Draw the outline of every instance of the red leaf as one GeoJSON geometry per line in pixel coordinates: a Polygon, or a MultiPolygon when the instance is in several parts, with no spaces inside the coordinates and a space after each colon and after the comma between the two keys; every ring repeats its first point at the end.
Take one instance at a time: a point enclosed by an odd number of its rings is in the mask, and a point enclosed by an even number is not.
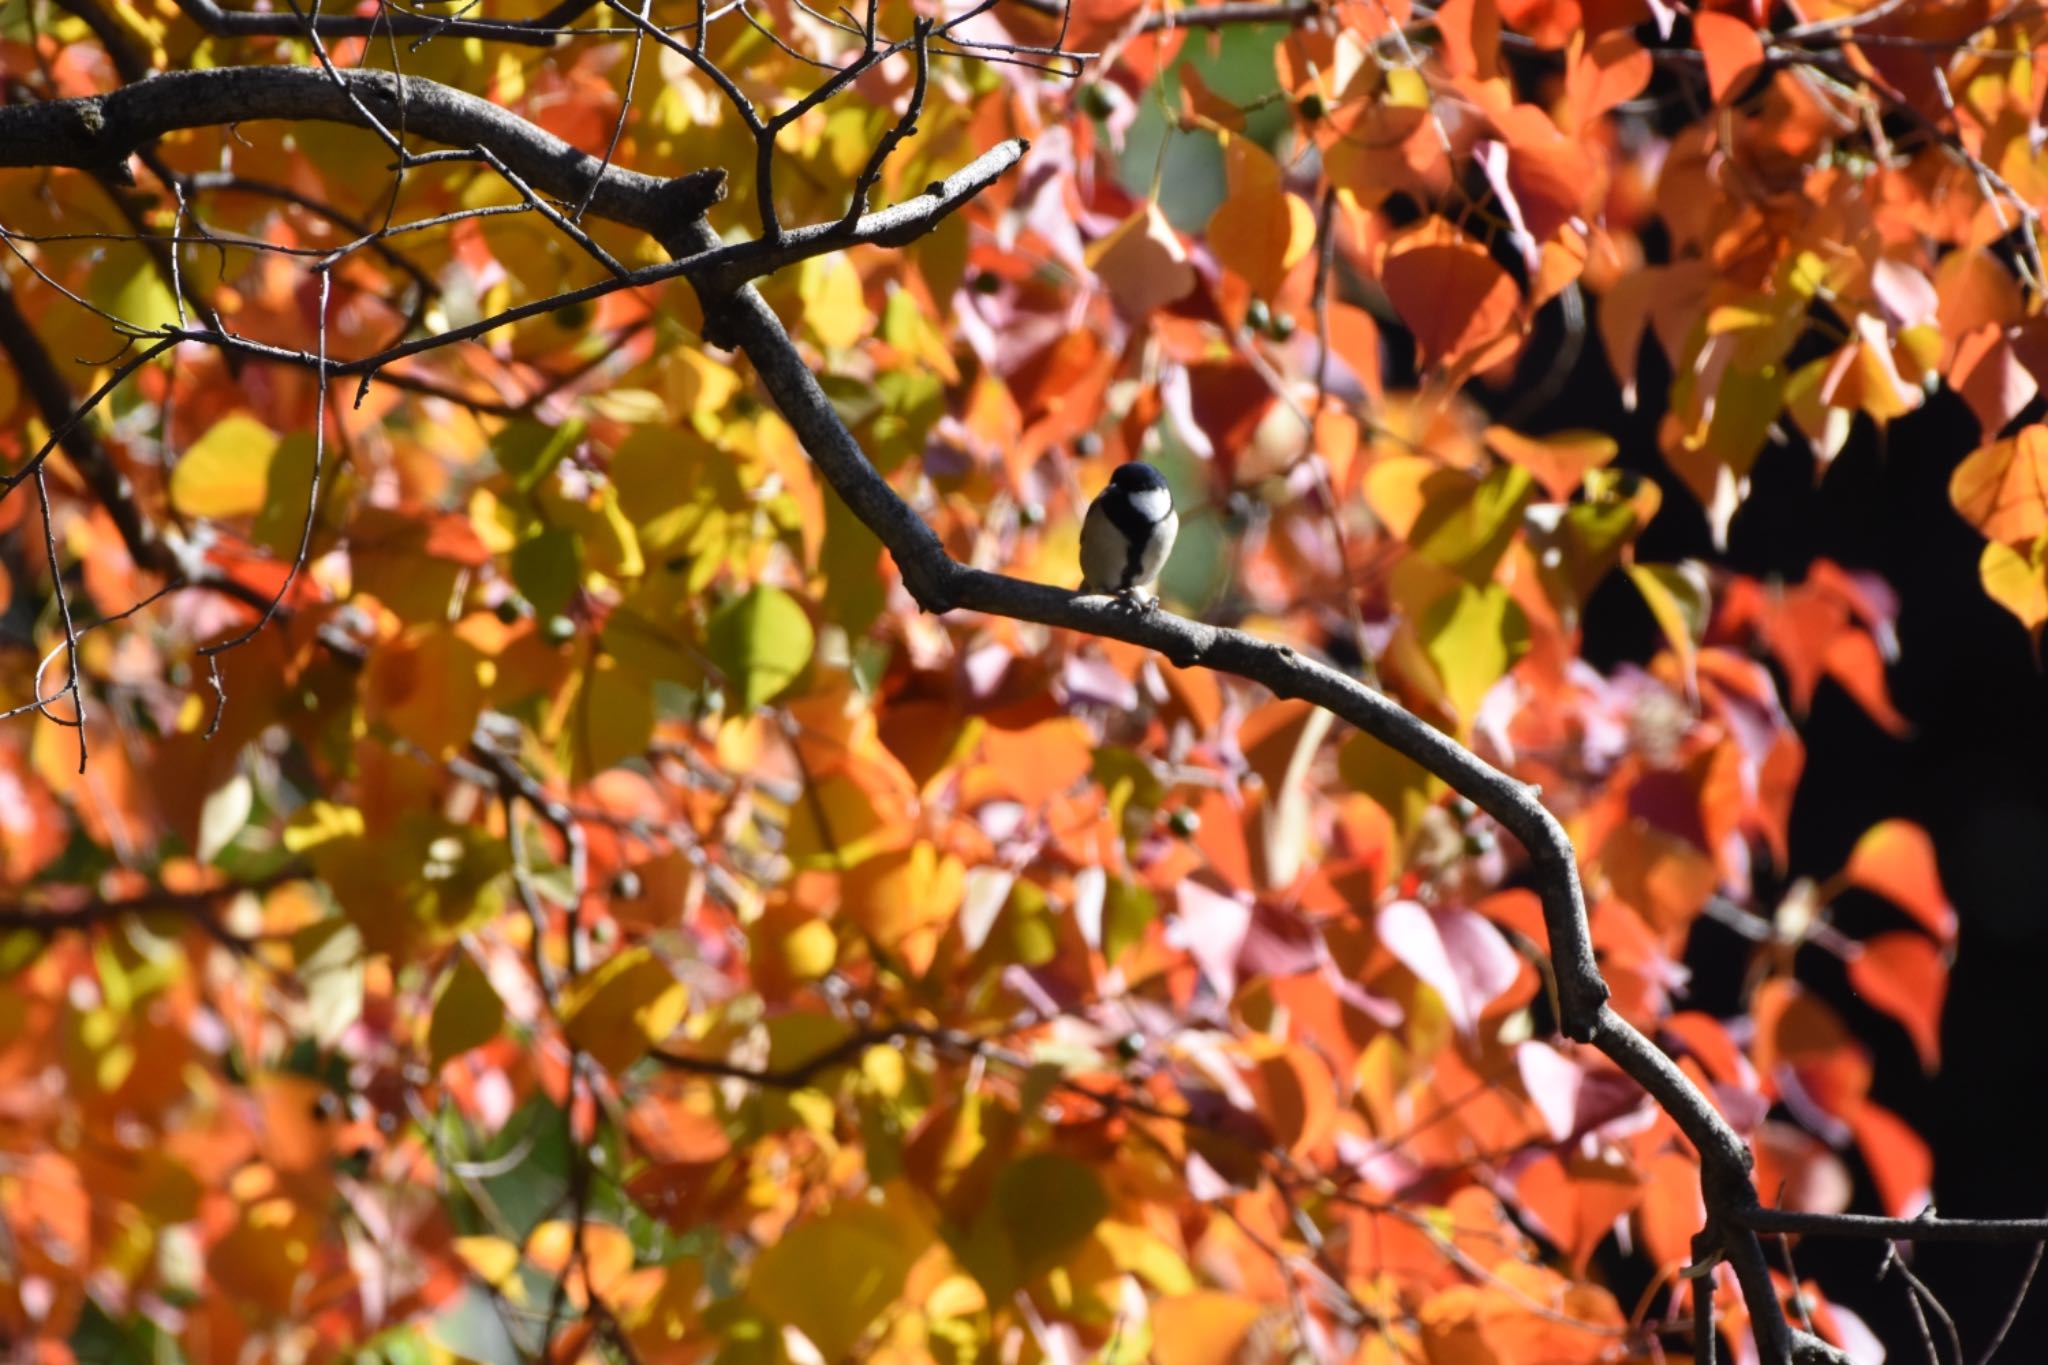
{"type": "Polygon", "coordinates": [[[1513,320],[1520,297],[1512,277],[1483,249],[1441,218],[1432,218],[1402,234],[1387,249],[1381,264],[1381,283],[1399,316],[1416,339],[1421,367],[1452,366],[1475,358],[1501,337],[1513,320]]]}
{"type": "Polygon", "coordinates": [[[1572,1259],[1575,1274],[1583,1274],[1590,1257],[1619,1221],[1639,1205],[1644,1192],[1634,1172],[1625,1165],[1577,1158],[1568,1166],[1555,1154],[1545,1154],[1521,1173],[1515,1192],[1524,1209],[1541,1224],[1546,1234],[1572,1259]]]}
{"type": "Polygon", "coordinates": [[[1949,975],[1939,950],[1925,936],[1908,930],[1880,934],[1862,944],[1860,954],[1848,963],[1848,978],[1853,988],[1876,1008],[1898,1020],[1912,1038],[1924,1069],[1931,1072],[1938,1067],[1940,1058],[1940,1023],[1949,975]]]}
{"type": "Polygon", "coordinates": [[[1943,945],[1952,944],[1956,933],[1956,916],[1941,886],[1932,842],[1924,829],[1910,821],[1894,819],[1873,826],[1859,839],[1841,876],[1849,884],[1885,897],[1910,915],[1943,945]]]}
{"type": "Polygon", "coordinates": [[[1716,104],[1723,104],[1734,94],[1739,94],[1754,74],[1763,66],[1765,55],[1763,44],[1755,29],[1741,20],[1725,14],[1699,12],[1693,19],[1696,44],[1704,56],[1711,94],[1716,104]]]}

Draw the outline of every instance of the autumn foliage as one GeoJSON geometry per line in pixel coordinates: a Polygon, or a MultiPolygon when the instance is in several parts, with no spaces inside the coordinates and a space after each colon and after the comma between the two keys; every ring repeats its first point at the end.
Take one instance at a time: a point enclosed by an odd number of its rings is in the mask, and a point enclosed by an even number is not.
{"type": "MultiPolygon", "coordinates": [[[[1931,1072],[1957,926],[1920,826],[1886,819],[1823,881],[1787,877],[1803,717],[1827,685],[1894,734],[1895,601],[1880,578],[1824,559],[1791,584],[1637,552],[1659,516],[1700,516],[1724,536],[1767,446],[1810,450],[1818,478],[1851,435],[1954,391],[1983,428],[1943,507],[1983,532],[1982,587],[2037,639],[2048,618],[2048,337],[2042,315],[2041,13],[1980,3],[1346,0],[1209,13],[1115,0],[982,6],[626,3],[224,11],[198,0],[17,0],[0,17],[0,931],[0,1339],[32,1359],[726,1360],[1585,1362],[1688,1359],[1699,1317],[1743,1360],[1757,1303],[1695,1240],[1707,1221],[1700,1153],[1670,1112],[1598,1050],[1560,1038],[1549,933],[1525,849],[1434,773],[1309,703],[1118,641],[989,614],[920,612],[866,514],[849,510],[687,275],[650,232],[510,171],[504,149],[441,157],[398,113],[168,119],[100,165],[41,150],[4,119],[180,72],[393,70],[475,95],[622,174],[728,173],[712,231],[786,253],[757,282],[864,455],[962,563],[1072,587],[1081,513],[1120,461],[1150,459],[1173,481],[1185,526],[1164,605],[1330,660],[1539,793],[1571,838],[1611,1009],[1657,1043],[1751,1149],[1767,1207],[1917,1216],[1934,1180],[1926,1141],[1872,1096],[1873,1054],[1809,971],[1827,956],[1931,1072]],[[1544,399],[1584,344],[1628,401],[1658,413],[1656,449],[1628,449],[1544,399]],[[872,206],[944,201],[914,237],[798,250],[872,184],[872,206]],[[1584,658],[1589,603],[1620,592],[1655,624],[1654,650],[1604,673],[1584,658]],[[1751,943],[1740,980],[1696,991],[1688,949],[1706,919],[1751,943]],[[1029,150],[956,203],[940,184],[1010,138],[1029,150]],[[1831,911],[1851,891],[1883,901],[1882,928],[1844,930],[1831,911]]],[[[1773,1254],[1769,1292],[1854,1359],[1877,1359],[1872,1331],[1773,1254]]]]}

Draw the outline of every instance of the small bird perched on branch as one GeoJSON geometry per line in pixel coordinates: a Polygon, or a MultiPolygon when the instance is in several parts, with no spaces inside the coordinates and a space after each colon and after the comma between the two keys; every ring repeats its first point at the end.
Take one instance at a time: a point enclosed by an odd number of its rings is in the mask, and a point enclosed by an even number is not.
{"type": "Polygon", "coordinates": [[[1148,591],[1156,581],[1172,549],[1179,525],[1168,486],[1162,475],[1148,463],[1132,462],[1115,469],[1109,483],[1088,507],[1081,534],[1080,558],[1083,575],[1082,592],[1111,595],[1150,611],[1157,602],[1148,591]]]}

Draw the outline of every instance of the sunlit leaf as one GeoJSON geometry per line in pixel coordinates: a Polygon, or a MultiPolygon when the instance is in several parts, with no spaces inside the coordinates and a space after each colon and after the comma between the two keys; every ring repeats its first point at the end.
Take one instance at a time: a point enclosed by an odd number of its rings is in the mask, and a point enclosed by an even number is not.
{"type": "Polygon", "coordinates": [[[623,950],[567,985],[562,996],[561,1013],[565,1035],[606,1070],[617,1074],[670,1034],[681,1020],[687,1005],[687,991],[661,959],[645,946],[623,950]]]}
{"type": "Polygon", "coordinates": [[[232,413],[218,422],[185,452],[171,472],[170,493],[174,507],[190,517],[230,517],[254,514],[263,508],[272,457],[279,448],[279,437],[265,425],[247,413],[232,413]]]}
{"type": "Polygon", "coordinates": [[[764,704],[788,687],[810,662],[815,637],[810,618],[796,599],[776,587],[758,586],[724,604],[711,616],[706,635],[706,649],[736,691],[735,704],[748,711],[764,704]]]}
{"type": "Polygon", "coordinates": [[[826,1360],[847,1359],[875,1321],[901,1295],[919,1247],[902,1224],[881,1209],[847,1203],[820,1217],[805,1219],[778,1238],[756,1261],[747,1282],[747,1297],[773,1320],[797,1328],[826,1360]]]}

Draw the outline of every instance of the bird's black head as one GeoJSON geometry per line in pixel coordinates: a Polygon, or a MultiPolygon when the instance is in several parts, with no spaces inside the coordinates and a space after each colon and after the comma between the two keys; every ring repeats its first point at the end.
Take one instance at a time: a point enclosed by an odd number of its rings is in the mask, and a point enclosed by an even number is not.
{"type": "Polygon", "coordinates": [[[1127,495],[1152,490],[1165,490],[1168,486],[1166,480],[1154,467],[1142,462],[1131,462],[1120,466],[1111,474],[1110,484],[1127,495]]]}

